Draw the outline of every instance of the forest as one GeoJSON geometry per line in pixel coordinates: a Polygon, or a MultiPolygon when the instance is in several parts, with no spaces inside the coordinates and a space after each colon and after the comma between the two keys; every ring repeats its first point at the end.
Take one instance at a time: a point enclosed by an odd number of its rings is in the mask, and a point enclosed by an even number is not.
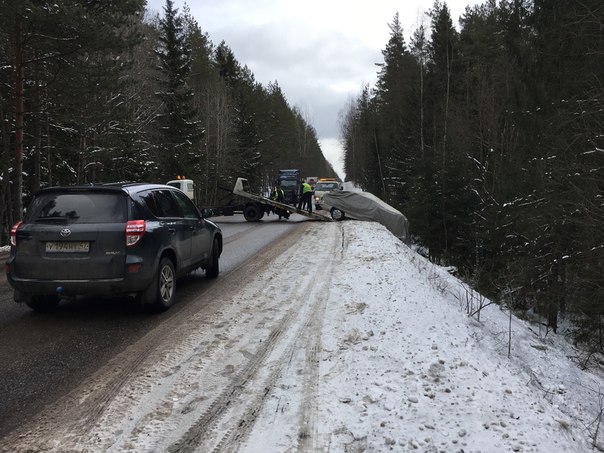
{"type": "Polygon", "coordinates": [[[422,24],[405,39],[398,14],[394,15],[375,86],[365,86],[342,112],[340,126],[345,148],[345,170],[347,177],[401,210],[409,219],[415,239],[435,263],[454,265],[459,275],[485,295],[507,307],[538,320],[548,330],[572,335],[592,352],[603,350],[604,270],[604,4],[599,0],[490,0],[465,10],[456,28],[446,3],[436,1],[422,24]]]}
{"type": "Polygon", "coordinates": [[[251,70],[239,62],[225,41],[215,45],[185,7],[180,12],[171,0],[166,0],[162,12],[153,14],[147,11],[145,0],[62,0],[58,2],[26,0],[0,0],[0,220],[0,244],[6,244],[11,226],[19,219],[32,194],[45,186],[117,182],[165,182],[181,175],[196,181],[202,204],[212,205],[225,193],[219,187],[232,188],[237,177],[246,177],[257,191],[274,183],[279,168],[300,168],[304,175],[336,176],[321,152],[316,132],[298,108],[290,106],[277,81],[264,86],[256,81],[251,70]]]}

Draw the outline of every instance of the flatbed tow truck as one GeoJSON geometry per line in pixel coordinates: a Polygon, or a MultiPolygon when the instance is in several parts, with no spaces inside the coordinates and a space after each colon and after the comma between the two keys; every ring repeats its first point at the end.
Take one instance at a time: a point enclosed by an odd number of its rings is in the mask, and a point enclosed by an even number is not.
{"type": "Polygon", "coordinates": [[[310,218],[314,220],[325,221],[334,221],[329,217],[315,212],[311,213],[288,204],[279,202],[264,196],[253,194],[249,191],[249,186],[247,178],[238,178],[232,191],[228,189],[222,189],[229,191],[233,195],[241,197],[245,199],[245,203],[236,203],[232,196],[227,203],[221,206],[208,208],[216,215],[230,216],[236,213],[242,213],[247,221],[252,222],[259,221],[264,215],[273,211],[273,208],[280,208],[286,210],[291,213],[299,214],[310,218]]]}

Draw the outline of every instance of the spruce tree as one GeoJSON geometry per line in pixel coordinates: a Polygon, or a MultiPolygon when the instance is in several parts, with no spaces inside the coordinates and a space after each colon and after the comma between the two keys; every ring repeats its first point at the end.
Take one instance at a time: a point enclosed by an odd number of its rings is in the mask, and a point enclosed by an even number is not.
{"type": "Polygon", "coordinates": [[[408,177],[406,171],[414,143],[411,137],[418,131],[415,126],[416,118],[412,97],[414,79],[417,73],[416,68],[416,63],[406,46],[398,13],[396,13],[392,23],[388,25],[391,31],[390,38],[386,47],[382,52],[384,61],[378,74],[375,99],[381,116],[379,134],[379,141],[382,145],[380,151],[380,163],[383,180],[382,185],[383,189],[378,193],[387,201],[399,207],[403,204],[407,197],[408,177]]]}
{"type": "Polygon", "coordinates": [[[460,59],[458,43],[458,34],[453,25],[448,7],[436,0],[430,13],[432,34],[429,46],[428,83],[432,116],[433,120],[431,135],[431,165],[434,170],[429,207],[431,211],[430,222],[430,250],[434,257],[441,257],[449,253],[456,235],[452,233],[451,228],[455,228],[457,206],[449,206],[457,201],[452,195],[460,184],[455,180],[460,173],[456,165],[459,161],[452,127],[454,103],[458,88],[460,69],[460,59]]]}
{"type": "Polygon", "coordinates": [[[173,178],[178,175],[184,175],[194,170],[195,162],[200,158],[199,145],[200,136],[199,123],[194,106],[193,92],[189,84],[189,79],[191,68],[190,50],[187,44],[183,26],[183,19],[175,8],[172,0],[167,0],[164,9],[164,17],[160,19],[159,30],[159,47],[156,53],[159,60],[159,77],[160,91],[158,95],[162,102],[162,111],[157,117],[157,123],[160,131],[159,142],[157,146],[158,165],[157,172],[159,177],[165,179],[173,178]]]}

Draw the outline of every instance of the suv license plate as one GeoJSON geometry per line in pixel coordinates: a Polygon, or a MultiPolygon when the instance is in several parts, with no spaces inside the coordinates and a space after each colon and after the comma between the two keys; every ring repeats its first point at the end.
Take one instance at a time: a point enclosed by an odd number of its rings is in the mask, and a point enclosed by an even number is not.
{"type": "Polygon", "coordinates": [[[85,253],[89,252],[90,245],[89,241],[68,241],[64,242],[46,242],[45,248],[47,253],[85,253]]]}

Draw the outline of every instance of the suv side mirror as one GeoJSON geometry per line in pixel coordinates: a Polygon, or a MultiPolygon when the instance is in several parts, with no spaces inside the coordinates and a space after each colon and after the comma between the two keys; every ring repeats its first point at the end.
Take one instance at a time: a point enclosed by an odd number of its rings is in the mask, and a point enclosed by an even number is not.
{"type": "Polygon", "coordinates": [[[201,208],[201,215],[203,219],[209,218],[213,215],[213,211],[211,209],[207,208],[203,208],[202,210],[201,208]]]}

